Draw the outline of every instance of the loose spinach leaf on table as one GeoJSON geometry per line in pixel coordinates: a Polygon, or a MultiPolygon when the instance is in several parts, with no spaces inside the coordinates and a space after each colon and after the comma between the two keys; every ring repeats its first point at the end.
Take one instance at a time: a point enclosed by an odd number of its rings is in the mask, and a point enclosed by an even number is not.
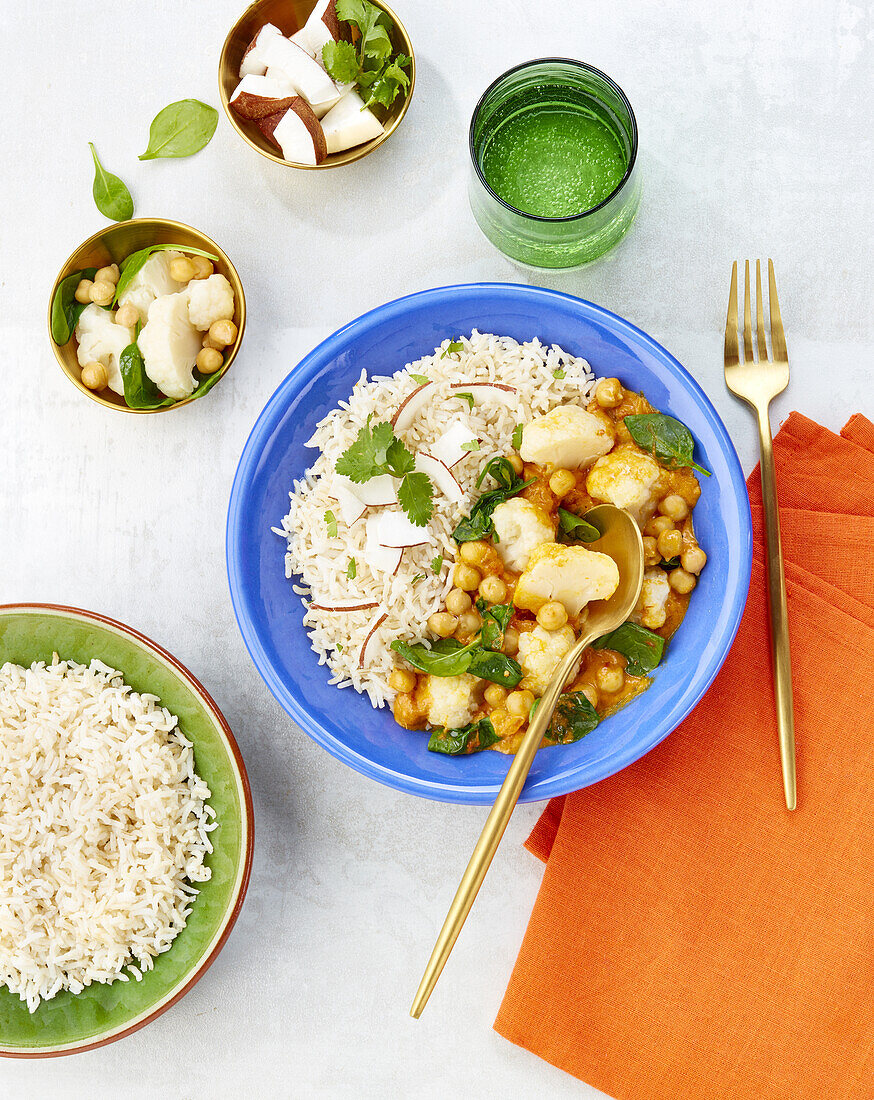
{"type": "Polygon", "coordinates": [[[655,669],[659,664],[663,654],[665,642],[661,636],[631,622],[626,622],[609,634],[603,636],[592,643],[593,648],[614,650],[627,658],[626,673],[636,676],[644,676],[655,669]]]}
{"type": "Polygon", "coordinates": [[[669,468],[692,467],[706,476],[710,477],[710,472],[693,461],[694,440],[688,428],[678,420],[661,412],[625,416],[624,422],[634,441],[642,448],[648,451],[660,462],[669,468]]]}
{"type": "Polygon", "coordinates": [[[559,531],[575,540],[586,542],[593,542],[601,538],[601,533],[595,526],[584,519],[565,509],[560,507],[558,511],[559,531]]]}
{"type": "Polygon", "coordinates": [[[557,744],[568,744],[579,740],[594,730],[599,722],[599,717],[595,709],[585,695],[579,692],[568,692],[560,695],[549,726],[545,735],[546,739],[557,744]]]}
{"type": "Polygon", "coordinates": [[[507,459],[498,456],[486,463],[477,481],[477,487],[481,485],[486,476],[491,476],[498,484],[498,488],[486,492],[476,501],[469,515],[458,524],[453,533],[454,540],[458,543],[482,539],[494,533],[492,514],[499,503],[506,501],[533,483],[535,479],[522,482],[507,459]]]}
{"type": "Polygon", "coordinates": [[[134,210],[134,204],[128,188],[120,178],[106,171],[99,159],[94,144],[89,142],[95,170],[92,192],[95,204],[101,214],[114,221],[122,221],[132,218],[134,210]]]}
{"type": "Polygon", "coordinates": [[[160,111],[151,122],[148,147],[138,159],[145,160],[160,158],[180,158],[192,155],[206,146],[214,134],[218,119],[218,113],[215,108],[196,99],[186,99],[172,103],[160,111]]]}
{"type": "Polygon", "coordinates": [[[165,243],[149,246],[130,254],[120,265],[120,277],[117,284],[114,303],[116,303],[152,254],[161,251],[176,251],[203,256],[215,262],[219,259],[216,255],[192,246],[181,246],[175,243],[165,243]]]}
{"type": "Polygon", "coordinates": [[[495,744],[499,739],[490,718],[485,717],[462,728],[452,729],[437,728],[431,734],[428,745],[429,751],[452,755],[467,754],[486,749],[495,744]]]}
{"type": "Polygon", "coordinates": [[[73,334],[79,318],[88,303],[79,303],[75,298],[75,290],[82,279],[93,280],[96,273],[96,268],[87,268],[66,277],[59,284],[52,302],[51,315],[51,334],[55,344],[64,345],[69,341],[73,334]]]}

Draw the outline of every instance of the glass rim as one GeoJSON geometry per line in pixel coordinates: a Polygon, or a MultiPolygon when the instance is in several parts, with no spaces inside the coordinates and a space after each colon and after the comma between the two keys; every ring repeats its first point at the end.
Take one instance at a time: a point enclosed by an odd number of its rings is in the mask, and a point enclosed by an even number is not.
{"type": "Polygon", "coordinates": [[[469,129],[469,152],[477,177],[489,194],[506,209],[513,213],[536,222],[555,223],[572,222],[588,217],[602,209],[618,195],[630,178],[636,161],[638,146],[638,129],[634,112],[628,97],[620,86],[603,71],[594,66],[576,59],[561,57],[543,57],[517,64],[504,72],[492,81],[482,94],[473,111],[469,129]],[[631,126],[631,150],[627,167],[622,178],[610,194],[595,206],[576,214],[553,217],[526,212],[514,206],[498,195],[487,181],[477,158],[474,146],[474,127],[478,116],[487,98],[502,81],[520,70],[549,63],[561,63],[583,69],[599,78],[615,92],[627,111],[631,126]]]}

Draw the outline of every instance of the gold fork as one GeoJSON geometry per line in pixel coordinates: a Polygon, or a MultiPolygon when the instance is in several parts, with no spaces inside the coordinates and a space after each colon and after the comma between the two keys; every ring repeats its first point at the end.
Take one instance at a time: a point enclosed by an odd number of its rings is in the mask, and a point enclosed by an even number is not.
{"type": "Polygon", "coordinates": [[[795,742],[786,592],[771,432],[768,409],[771,400],[786,389],[789,381],[788,356],[776,286],[773,262],[768,259],[771,343],[772,359],[768,358],[765,328],[760,262],[756,260],[756,321],[758,358],[754,358],[751,321],[750,264],[745,260],[743,335],[743,359],[740,355],[738,335],[737,262],[733,263],[724,347],[725,379],[728,389],[751,406],[757,414],[760,448],[760,465],[764,510],[768,588],[775,697],[785,798],[788,809],[796,809],[795,742]]]}

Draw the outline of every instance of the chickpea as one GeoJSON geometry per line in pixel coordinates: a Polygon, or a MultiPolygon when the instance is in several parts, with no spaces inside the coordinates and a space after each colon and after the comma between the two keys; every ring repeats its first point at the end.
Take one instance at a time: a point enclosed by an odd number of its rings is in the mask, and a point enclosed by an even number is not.
{"type": "Polygon", "coordinates": [[[679,530],[673,529],[664,531],[658,535],[657,542],[657,547],[662,559],[669,560],[680,555],[682,548],[682,536],[679,530]]]}
{"type": "Polygon", "coordinates": [[[136,307],[131,304],[127,304],[120,307],[115,314],[115,323],[132,329],[137,323],[139,319],[139,313],[136,307]]]}
{"type": "Polygon", "coordinates": [[[672,493],[663,498],[658,507],[659,512],[676,522],[683,520],[689,515],[689,507],[683,497],[676,493],[672,493]]]}
{"type": "Polygon", "coordinates": [[[437,612],[429,616],[427,623],[429,630],[442,638],[447,638],[453,635],[458,625],[459,621],[457,617],[447,612],[437,612]]]}
{"type": "Polygon", "coordinates": [[[507,696],[507,690],[497,684],[491,684],[485,689],[484,698],[490,707],[494,708],[499,706],[503,703],[507,696]]]}
{"type": "Polygon", "coordinates": [[[610,694],[618,692],[623,688],[625,681],[625,674],[622,668],[617,665],[607,665],[599,668],[596,677],[597,687],[602,692],[610,694]]]}
{"type": "Polygon", "coordinates": [[[535,697],[531,691],[527,690],[515,690],[508,695],[506,701],[506,707],[509,713],[517,717],[527,717],[534,702],[535,697]]]}
{"type": "Polygon", "coordinates": [[[477,565],[483,562],[488,555],[489,549],[488,545],[483,541],[478,540],[464,543],[460,546],[458,555],[461,561],[473,565],[477,565]]]}
{"type": "Polygon", "coordinates": [[[195,255],[189,258],[193,264],[195,272],[193,277],[198,280],[207,278],[212,275],[214,270],[212,262],[205,257],[195,255]]]}
{"type": "Polygon", "coordinates": [[[446,610],[455,615],[460,615],[471,607],[472,603],[472,599],[468,593],[458,588],[453,588],[446,597],[446,610]]]}
{"type": "Polygon", "coordinates": [[[389,686],[398,693],[410,693],[414,691],[417,682],[415,673],[407,669],[396,668],[392,672],[389,678],[389,686]]]}
{"type": "Polygon", "coordinates": [[[518,651],[519,633],[517,629],[513,627],[508,627],[504,632],[502,651],[508,655],[513,655],[518,651]]]}
{"type": "Polygon", "coordinates": [[[90,294],[90,290],[93,284],[91,280],[83,279],[78,284],[75,293],[75,300],[81,304],[87,304],[91,301],[90,294]]]}
{"type": "Polygon", "coordinates": [[[458,618],[458,631],[466,635],[471,635],[475,633],[479,630],[482,624],[482,619],[478,611],[472,609],[461,614],[458,618]]]}
{"type": "Polygon", "coordinates": [[[600,697],[597,688],[591,684],[585,684],[580,690],[581,692],[593,707],[597,708],[600,697]]]}
{"type": "Polygon", "coordinates": [[[209,331],[209,336],[214,342],[222,347],[229,346],[233,344],[237,337],[238,330],[236,325],[230,320],[217,320],[211,325],[209,331]]]}
{"type": "Polygon", "coordinates": [[[669,573],[669,582],[674,591],[681,595],[690,593],[696,585],[696,577],[682,568],[676,568],[669,573]]]}
{"type": "Polygon", "coordinates": [[[682,567],[686,572],[696,575],[700,574],[706,563],[707,559],[707,555],[701,548],[696,546],[685,551],[681,556],[681,563],[682,567]]]}
{"type": "Polygon", "coordinates": [[[564,605],[558,601],[549,601],[541,606],[536,615],[537,622],[543,629],[551,632],[559,629],[567,623],[568,615],[564,605]]]}
{"type": "Polygon", "coordinates": [[[91,302],[100,306],[105,306],[111,303],[115,294],[115,286],[112,282],[95,280],[89,290],[89,295],[91,302]]]}
{"type": "Polygon", "coordinates": [[[480,572],[471,565],[461,562],[455,565],[453,577],[454,584],[459,588],[467,592],[473,592],[477,590],[482,579],[480,572]]]}
{"type": "Polygon", "coordinates": [[[410,729],[419,728],[423,716],[415,700],[415,696],[409,693],[397,693],[392,708],[395,719],[403,728],[410,729]]]}
{"type": "Polygon", "coordinates": [[[114,285],[118,282],[119,276],[119,269],[117,265],[113,264],[114,265],[102,267],[96,271],[94,282],[108,282],[114,285]]]}
{"type": "Polygon", "coordinates": [[[106,387],[108,383],[108,373],[105,366],[100,361],[92,361],[85,365],[81,371],[81,381],[89,390],[98,391],[106,387]]]}
{"type": "Polygon", "coordinates": [[[205,348],[211,348],[219,350],[222,350],[219,344],[213,341],[208,332],[203,335],[202,346],[205,348]]]}
{"type": "Polygon", "coordinates": [[[507,594],[507,587],[502,579],[495,575],[491,575],[484,578],[479,587],[479,594],[487,601],[494,604],[501,604],[505,601],[507,594]]]}
{"type": "Polygon", "coordinates": [[[594,396],[597,403],[603,408],[616,408],[621,402],[624,395],[622,386],[618,379],[614,378],[606,378],[599,381],[595,389],[594,396]]]}
{"type": "Polygon", "coordinates": [[[644,528],[644,534],[657,538],[661,534],[665,531],[672,530],[675,526],[674,522],[668,517],[661,514],[650,519],[646,524],[644,528]]]}
{"type": "Polygon", "coordinates": [[[189,258],[183,256],[178,257],[171,261],[170,268],[170,277],[175,281],[181,283],[187,283],[195,276],[195,266],[189,258]]]}
{"type": "Polygon", "coordinates": [[[519,455],[515,453],[510,453],[507,458],[517,476],[521,476],[524,466],[523,461],[519,455]]]}
{"type": "Polygon", "coordinates": [[[197,369],[203,374],[212,374],[221,369],[224,362],[222,352],[219,350],[211,348],[202,348],[196,357],[196,361],[197,369]]]}
{"type": "Polygon", "coordinates": [[[649,536],[643,536],[644,560],[645,567],[649,567],[657,565],[660,559],[660,555],[657,548],[657,541],[655,537],[649,536]]]}
{"type": "Polygon", "coordinates": [[[560,498],[564,497],[568,493],[576,486],[576,478],[572,472],[563,468],[558,468],[551,475],[548,482],[551,492],[560,498]]]}

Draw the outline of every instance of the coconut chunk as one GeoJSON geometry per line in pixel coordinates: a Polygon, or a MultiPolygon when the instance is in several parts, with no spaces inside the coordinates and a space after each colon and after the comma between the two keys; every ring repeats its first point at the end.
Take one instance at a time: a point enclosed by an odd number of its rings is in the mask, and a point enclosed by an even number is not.
{"type": "Polygon", "coordinates": [[[288,39],[280,37],[271,39],[265,52],[268,67],[267,74],[270,78],[280,72],[290,82],[298,94],[309,103],[317,117],[322,117],[340,100],[340,94],[335,84],[320,65],[299,46],[288,39]]]}
{"type": "Polygon", "coordinates": [[[255,75],[248,75],[242,79],[229,100],[230,105],[239,116],[248,119],[259,119],[288,109],[296,95],[294,88],[288,80],[255,75]]]}
{"type": "Polygon", "coordinates": [[[267,64],[264,56],[266,47],[270,40],[277,36],[281,37],[281,33],[277,27],[272,24],[268,23],[263,26],[247,48],[240,67],[239,75],[241,79],[251,75],[263,76],[266,70],[267,64]]]}
{"type": "Polygon", "coordinates": [[[360,96],[355,91],[349,91],[322,117],[322,125],[329,154],[339,152],[360,145],[377,137],[384,133],[384,128],[370,109],[366,107],[360,96]]]}
{"type": "Polygon", "coordinates": [[[349,24],[338,19],[335,6],[335,0],[318,0],[304,27],[291,36],[289,39],[317,61],[321,60],[323,47],[330,42],[342,40],[351,41],[351,29],[349,24]]]}
{"type": "Polygon", "coordinates": [[[299,96],[292,100],[287,110],[273,128],[271,137],[280,147],[285,160],[301,164],[316,165],[322,162],[326,155],[326,145],[323,131],[318,119],[310,106],[299,96]]]}

